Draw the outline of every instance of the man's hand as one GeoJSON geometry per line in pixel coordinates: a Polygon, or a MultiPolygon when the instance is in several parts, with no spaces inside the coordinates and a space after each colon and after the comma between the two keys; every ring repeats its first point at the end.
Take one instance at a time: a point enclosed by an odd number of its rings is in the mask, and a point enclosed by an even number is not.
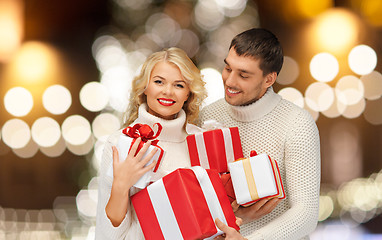
{"type": "Polygon", "coordinates": [[[263,199],[247,207],[243,207],[237,204],[236,200],[232,202],[232,204],[231,205],[236,216],[242,219],[244,224],[260,218],[271,212],[278,204],[281,200],[282,199],[274,198],[272,199],[263,199]]]}
{"type": "MultiPolygon", "coordinates": [[[[217,218],[216,217],[215,222],[216,226],[222,231],[224,232],[224,234],[216,237],[215,240],[223,239],[230,240],[248,240],[242,236],[237,230],[233,228],[228,226],[222,222],[217,218]]],[[[241,224],[241,219],[237,217],[236,224],[240,226],[241,224]]]]}

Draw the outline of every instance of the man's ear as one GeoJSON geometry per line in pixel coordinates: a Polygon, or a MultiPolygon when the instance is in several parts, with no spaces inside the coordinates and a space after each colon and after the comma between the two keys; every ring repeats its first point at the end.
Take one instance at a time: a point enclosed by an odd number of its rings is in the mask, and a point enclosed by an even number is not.
{"type": "Polygon", "coordinates": [[[269,73],[266,77],[266,82],[265,80],[266,87],[268,87],[272,86],[275,82],[277,78],[277,73],[275,72],[271,72],[273,73],[269,73]]]}

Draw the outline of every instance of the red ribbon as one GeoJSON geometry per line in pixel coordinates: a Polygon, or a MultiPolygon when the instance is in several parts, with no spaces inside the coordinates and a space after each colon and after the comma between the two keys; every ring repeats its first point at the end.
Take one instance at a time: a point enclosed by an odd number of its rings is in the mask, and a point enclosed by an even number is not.
{"type": "Polygon", "coordinates": [[[161,151],[158,161],[154,169],[154,173],[155,172],[159,166],[160,161],[162,158],[164,150],[159,146],[157,144],[159,140],[155,138],[157,138],[158,137],[162,130],[162,125],[159,123],[155,123],[154,126],[156,125],[159,127],[155,135],[153,130],[149,125],[145,124],[140,124],[138,123],[131,127],[129,126],[122,130],[123,133],[128,136],[132,138],[133,138],[133,140],[130,147],[129,152],[136,139],[140,137],[141,138],[141,142],[140,142],[137,150],[134,156],[136,156],[136,155],[143,146],[144,143],[150,140],[152,140],[151,145],[158,147],[161,151]]]}
{"type": "Polygon", "coordinates": [[[254,150],[253,149],[250,153],[250,157],[253,157],[257,155],[257,152],[254,150]]]}

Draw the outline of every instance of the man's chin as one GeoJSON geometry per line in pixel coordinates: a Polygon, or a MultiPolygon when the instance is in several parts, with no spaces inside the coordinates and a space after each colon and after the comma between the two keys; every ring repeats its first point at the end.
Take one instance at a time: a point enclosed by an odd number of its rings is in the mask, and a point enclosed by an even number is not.
{"type": "Polygon", "coordinates": [[[233,106],[240,106],[240,104],[237,100],[236,102],[235,99],[231,97],[229,97],[226,95],[225,94],[225,99],[227,103],[233,106]]]}

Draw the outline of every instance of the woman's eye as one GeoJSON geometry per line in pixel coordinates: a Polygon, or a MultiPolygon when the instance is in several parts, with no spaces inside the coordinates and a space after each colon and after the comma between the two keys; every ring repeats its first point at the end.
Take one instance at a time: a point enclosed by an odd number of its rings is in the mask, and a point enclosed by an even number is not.
{"type": "Polygon", "coordinates": [[[154,83],[161,84],[162,82],[162,80],[154,80],[154,83]]]}
{"type": "Polygon", "coordinates": [[[185,87],[181,84],[176,84],[176,87],[180,88],[184,88],[185,87]]]}

